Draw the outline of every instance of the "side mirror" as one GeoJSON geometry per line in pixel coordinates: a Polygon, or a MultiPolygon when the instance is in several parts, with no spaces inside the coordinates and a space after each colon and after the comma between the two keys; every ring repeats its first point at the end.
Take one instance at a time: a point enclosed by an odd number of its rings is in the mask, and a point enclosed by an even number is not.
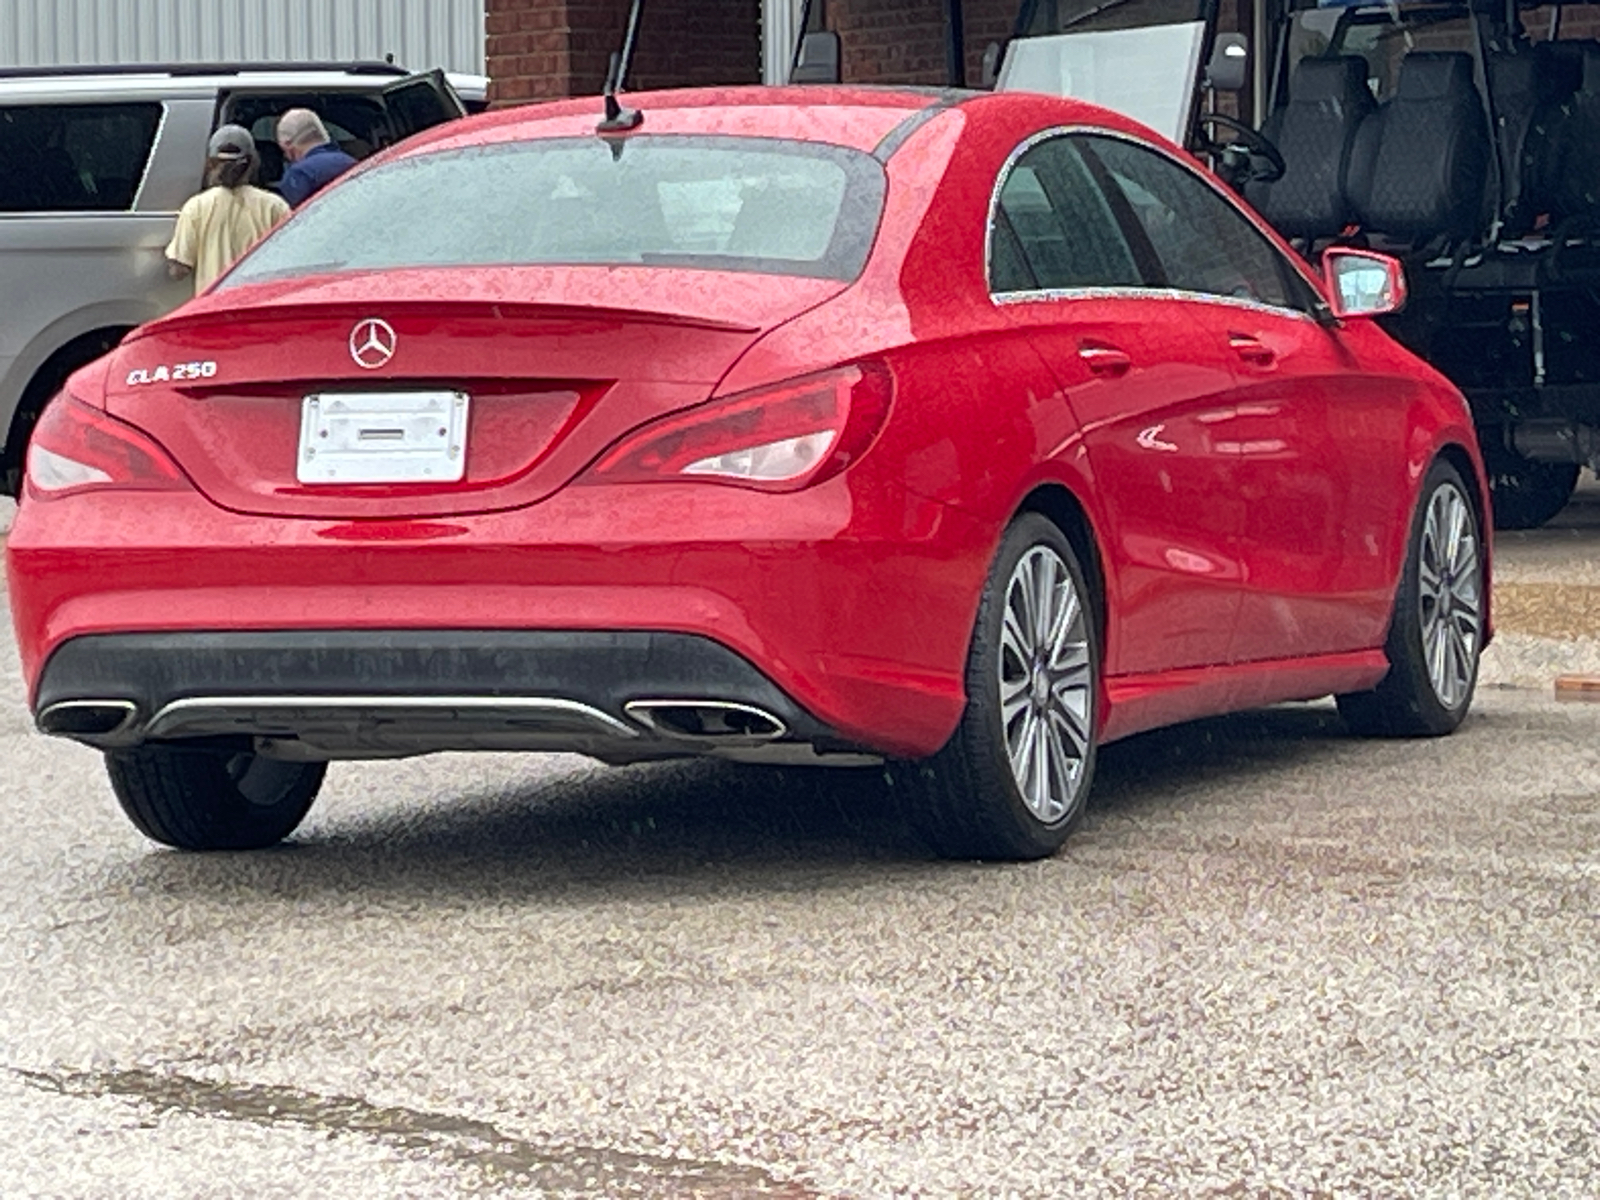
{"type": "Polygon", "coordinates": [[[1247,83],[1248,39],[1243,33],[1218,33],[1214,39],[1212,53],[1205,72],[1204,85],[1217,91],[1236,92],[1243,90],[1247,83]]]}
{"type": "Polygon", "coordinates": [[[798,84],[836,84],[842,81],[839,34],[832,31],[820,31],[805,34],[802,40],[798,59],[790,77],[790,82],[798,84]]]}
{"type": "Polygon", "coordinates": [[[1376,316],[1399,311],[1406,301],[1407,289],[1402,264],[1394,257],[1370,251],[1337,246],[1326,249],[1322,256],[1322,273],[1328,284],[1333,312],[1336,317],[1376,316]]]}

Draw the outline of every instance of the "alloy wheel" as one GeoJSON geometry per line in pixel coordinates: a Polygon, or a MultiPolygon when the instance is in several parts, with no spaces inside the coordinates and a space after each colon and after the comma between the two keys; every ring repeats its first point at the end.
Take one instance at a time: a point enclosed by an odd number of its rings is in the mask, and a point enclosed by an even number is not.
{"type": "Polygon", "coordinates": [[[1419,559],[1419,613],[1423,650],[1430,682],[1438,701],[1447,709],[1456,709],[1469,693],[1474,678],[1482,625],[1482,569],[1477,537],[1468,503],[1455,484],[1446,483],[1435,490],[1426,513],[1419,559]]]}
{"type": "Polygon", "coordinates": [[[1093,694],[1088,620],[1084,605],[1065,562],[1050,546],[1034,545],[1018,561],[1007,584],[998,671],[1002,721],[1012,775],[1029,811],[1041,822],[1053,824],[1071,812],[1083,781],[1092,738],[1093,694]]]}

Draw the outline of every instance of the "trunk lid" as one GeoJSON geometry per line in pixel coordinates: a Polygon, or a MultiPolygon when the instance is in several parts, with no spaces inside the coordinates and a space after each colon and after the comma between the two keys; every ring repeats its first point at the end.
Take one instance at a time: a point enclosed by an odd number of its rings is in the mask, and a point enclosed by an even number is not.
{"type": "MultiPolygon", "coordinates": [[[[404,271],[257,285],[213,293],[137,333],[118,350],[107,389],[107,410],[156,437],[212,502],[231,510],[265,515],[333,519],[438,516],[508,508],[537,502],[573,478],[612,441],[648,420],[705,401],[733,362],[763,333],[844,289],[838,281],[699,271],[582,267],[404,271]],[[301,431],[309,397],[370,407],[376,393],[464,393],[468,398],[461,478],[450,482],[301,482],[302,451],[320,435],[301,431]]],[[[366,434],[401,437],[398,429],[373,429],[366,434]]]]}

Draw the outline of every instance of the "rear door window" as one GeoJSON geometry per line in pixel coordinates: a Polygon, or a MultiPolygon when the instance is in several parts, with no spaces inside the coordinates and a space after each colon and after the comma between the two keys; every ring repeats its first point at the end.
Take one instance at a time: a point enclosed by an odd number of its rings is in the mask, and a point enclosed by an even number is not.
{"type": "Polygon", "coordinates": [[[163,113],[160,103],[103,103],[0,106],[0,213],[67,212],[115,212],[131,210],[143,179],[163,113]]]}
{"type": "Polygon", "coordinates": [[[1141,271],[1102,190],[1096,184],[1076,146],[1065,136],[1055,136],[1030,147],[1010,166],[1001,185],[990,231],[990,287],[997,294],[1038,290],[1050,291],[1104,287],[1139,287],[1142,283],[1141,271]]]}
{"type": "Polygon", "coordinates": [[[1305,289],[1296,286],[1280,253],[1244,215],[1195,174],[1152,150],[1117,138],[1091,137],[1080,139],[1085,152],[1091,155],[1132,211],[1159,264],[1160,276],[1148,279],[1149,284],[1200,294],[1252,301],[1283,307],[1303,307],[1305,289]]]}

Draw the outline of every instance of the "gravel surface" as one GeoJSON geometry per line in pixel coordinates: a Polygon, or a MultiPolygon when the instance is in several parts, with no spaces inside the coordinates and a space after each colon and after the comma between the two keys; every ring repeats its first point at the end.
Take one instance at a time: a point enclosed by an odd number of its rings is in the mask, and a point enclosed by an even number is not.
{"type": "MultiPolygon", "coordinates": [[[[1139,737],[1106,749],[1087,825],[1056,860],[1014,867],[935,863],[907,836],[874,775],[791,776],[706,764],[608,770],[575,758],[483,756],[339,766],[295,844],[265,854],[193,856],[157,850],[118,815],[95,753],[32,733],[10,640],[0,636],[0,905],[0,1121],[8,1145],[0,1194],[62,1197],[527,1195],[532,1196],[1591,1195],[1600,1139],[1600,705],[1555,704],[1534,660],[1548,642],[1575,660],[1599,650],[1593,638],[1540,639],[1508,630],[1491,652],[1475,713],[1457,736],[1433,742],[1357,742],[1326,704],[1287,706],[1139,737]],[[1526,668],[1536,688],[1502,687],[1526,668]]],[[[1518,543],[1501,553],[1502,569],[1546,550],[1518,543]]]]}

